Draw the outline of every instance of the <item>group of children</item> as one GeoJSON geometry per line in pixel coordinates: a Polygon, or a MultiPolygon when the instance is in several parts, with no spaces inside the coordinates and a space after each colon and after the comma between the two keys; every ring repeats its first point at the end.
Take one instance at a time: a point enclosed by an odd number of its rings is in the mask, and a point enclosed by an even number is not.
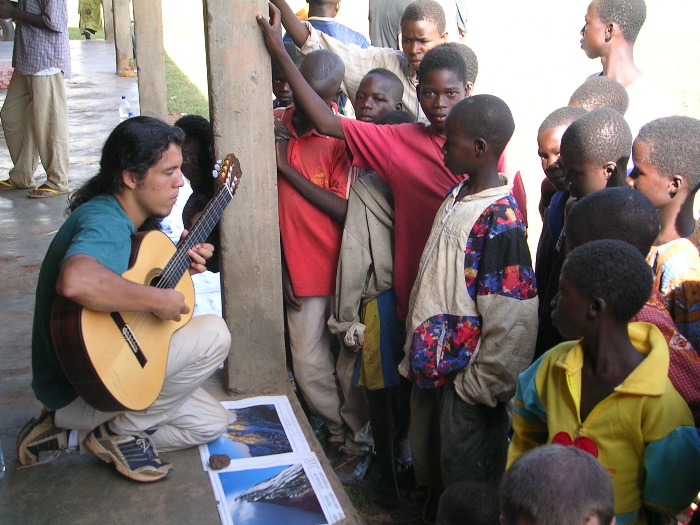
{"type": "Polygon", "coordinates": [[[516,126],[506,102],[492,95],[471,95],[478,69],[476,55],[463,44],[446,43],[444,12],[434,0],[415,0],[401,18],[403,51],[345,44],[299,21],[284,0],[272,0],[271,18],[257,17],[273,60],[273,81],[279,92],[275,110],[283,284],[294,377],[311,411],[323,419],[330,433],[326,452],[343,482],[363,477],[373,451],[380,471],[374,500],[389,508],[400,504],[396,464],[409,442],[414,478],[424,500],[423,521],[430,524],[447,513],[437,511],[461,494],[445,489],[473,482],[498,487],[507,468],[532,448],[551,443],[579,448],[597,458],[612,479],[617,524],[648,523],[684,510],[700,490],[700,332],[700,258],[692,203],[700,182],[700,121],[687,117],[643,118],[644,126],[631,128],[623,115],[630,109],[641,112],[633,85],[645,79],[632,60],[632,47],[646,14],[643,0],[593,0],[586,14],[581,46],[590,58],[601,58],[603,74],[589,78],[571,97],[569,106],[552,111],[537,131],[537,145],[545,175],[540,200],[543,227],[534,268],[527,245],[524,194],[503,154],[516,126]],[[281,22],[304,57],[299,67],[282,42],[281,22]],[[336,102],[342,89],[352,101],[355,119],[340,116],[336,102]],[[331,351],[336,333],[343,344],[337,356],[331,351]],[[512,426],[508,407],[513,398],[512,426]]]}

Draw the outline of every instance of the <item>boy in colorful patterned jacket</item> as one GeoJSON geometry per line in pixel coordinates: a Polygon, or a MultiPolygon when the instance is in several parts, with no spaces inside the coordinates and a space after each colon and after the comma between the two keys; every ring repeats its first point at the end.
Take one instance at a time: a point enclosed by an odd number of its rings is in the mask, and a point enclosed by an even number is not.
{"type": "Polygon", "coordinates": [[[653,275],[638,249],[623,241],[605,239],[588,242],[570,251],[562,269],[559,291],[554,300],[552,319],[565,338],[583,337],[579,340],[565,342],[548,351],[519,377],[513,419],[514,434],[509,451],[509,464],[532,448],[548,443],[576,446],[594,455],[611,475],[615,494],[615,512],[618,525],[650,523],[644,510],[674,514],[688,506],[700,490],[700,440],[689,409],[668,378],[669,354],[666,342],[658,328],[648,323],[628,323],[644,305],[652,292],[653,275]]]}
{"type": "Polygon", "coordinates": [[[514,393],[517,375],[528,366],[533,355],[537,321],[537,299],[534,274],[525,236],[525,225],[505,178],[498,170],[498,160],[514,129],[513,117],[506,103],[492,95],[478,95],[459,102],[449,113],[446,123],[446,141],[442,149],[445,165],[454,174],[469,173],[469,178],[464,180],[451,191],[437,213],[421,259],[419,273],[411,294],[407,324],[406,357],[398,369],[414,382],[411,400],[411,442],[415,475],[418,483],[430,489],[426,508],[436,501],[442,489],[461,481],[483,482],[497,485],[505,469],[509,423],[505,406],[514,393]]]}

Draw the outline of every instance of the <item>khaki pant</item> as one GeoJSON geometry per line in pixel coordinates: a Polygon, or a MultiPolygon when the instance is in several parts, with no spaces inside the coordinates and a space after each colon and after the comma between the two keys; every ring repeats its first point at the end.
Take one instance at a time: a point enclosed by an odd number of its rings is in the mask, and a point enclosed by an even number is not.
{"type": "Polygon", "coordinates": [[[326,326],[334,296],[318,296],[316,297],[296,297],[302,305],[302,310],[298,311],[291,307],[287,307],[288,326],[295,380],[311,410],[323,419],[331,434],[331,440],[344,443],[346,448],[352,453],[361,454],[371,451],[373,446],[369,426],[369,414],[365,390],[352,385],[352,379],[358,354],[354,354],[342,349],[336,364],[331,351],[331,346],[334,336],[326,326]]]}
{"type": "Polygon", "coordinates": [[[167,452],[209,442],[217,438],[225,431],[228,424],[228,413],[219,402],[199,386],[220,366],[227,356],[230,345],[230,334],[224,320],[216,316],[207,315],[194,318],[171,337],[165,381],[159,396],[151,406],[143,411],[116,413],[101,412],[90,406],[80,397],[55,413],[55,425],[60,428],[79,430],[81,448],[90,431],[108,420],[111,431],[121,435],[142,435],[145,430],[157,430],[150,436],[159,451],[167,452]]]}
{"type": "Polygon", "coordinates": [[[0,114],[5,138],[14,167],[9,171],[10,181],[21,188],[31,188],[35,186],[34,176],[40,159],[47,175],[47,186],[60,191],[68,189],[69,154],[68,141],[68,112],[63,72],[44,76],[24,75],[14,72],[9,85],[5,101],[0,114]]]}

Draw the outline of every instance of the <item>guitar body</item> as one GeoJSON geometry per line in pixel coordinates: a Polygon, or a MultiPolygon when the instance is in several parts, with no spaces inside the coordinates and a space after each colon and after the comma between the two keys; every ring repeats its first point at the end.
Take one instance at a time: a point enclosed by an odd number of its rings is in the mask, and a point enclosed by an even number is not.
{"type": "MultiPolygon", "coordinates": [[[[174,288],[183,294],[190,311],[178,321],[164,321],[149,313],[121,312],[99,312],[84,308],[60,296],[54,306],[51,328],[54,347],[64,371],[80,396],[94,408],[103,411],[144,410],[156,400],[164,383],[170,339],[173,333],[189,321],[194,307],[195,291],[189,272],[185,271],[174,288]]],[[[153,285],[177,248],[165,234],[159,231],[136,234],[133,243],[130,266],[123,276],[126,280],[145,285],[153,285]]]]}

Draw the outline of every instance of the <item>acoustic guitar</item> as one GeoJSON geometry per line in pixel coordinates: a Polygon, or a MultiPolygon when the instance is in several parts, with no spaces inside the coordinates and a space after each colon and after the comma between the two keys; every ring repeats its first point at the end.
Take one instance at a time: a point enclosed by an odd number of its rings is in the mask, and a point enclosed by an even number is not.
{"type": "Polygon", "coordinates": [[[172,334],[190,320],[194,306],[195,293],[193,283],[188,271],[191,261],[187,251],[197,244],[205,241],[235,193],[242,173],[235,155],[229,154],[218,171],[219,188],[185,238],[176,245],[161,231],[140,232],[132,236],[132,251],[128,269],[122,276],[130,281],[159,288],[174,288],[184,295],[189,312],[178,321],[163,321],[151,313],[133,312],[102,312],[90,310],[59,296],[53,306],[51,325],[52,341],[59,360],[68,378],[79,395],[94,408],[103,411],[142,410],[151,405],[160,393],[165,377],[169,345],[172,334]]]}

